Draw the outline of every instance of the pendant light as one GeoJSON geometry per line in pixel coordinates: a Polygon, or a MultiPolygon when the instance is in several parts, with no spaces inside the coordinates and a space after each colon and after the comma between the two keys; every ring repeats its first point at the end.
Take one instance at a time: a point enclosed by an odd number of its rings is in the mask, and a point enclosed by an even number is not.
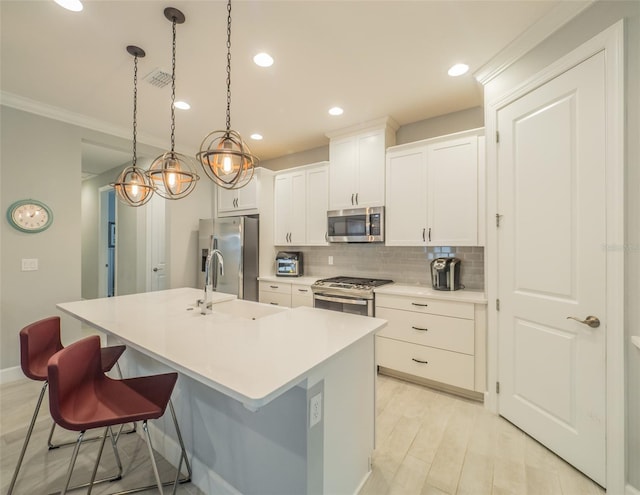
{"type": "Polygon", "coordinates": [[[172,82],[171,105],[171,150],[156,158],[147,172],[156,193],[166,199],[182,199],[192,192],[199,178],[190,158],[182,154],[175,152],[175,107],[176,39],[176,24],[183,24],[186,18],[181,11],[171,7],[164,9],[164,15],[172,24],[173,41],[172,46],[172,82]]]}
{"type": "Polygon", "coordinates": [[[226,68],[227,76],[227,87],[226,130],[211,131],[204,139],[197,157],[208,177],[221,187],[228,189],[238,189],[246,185],[252,179],[257,158],[253,156],[238,132],[231,130],[230,110],[231,100],[231,0],[227,2],[227,64],[226,68]]]}
{"type": "Polygon", "coordinates": [[[150,200],[153,195],[153,188],[150,180],[144,171],[136,167],[137,159],[136,146],[137,134],[136,136],[137,122],[137,79],[138,59],[145,56],[144,50],[136,46],[131,45],[126,48],[128,53],[134,56],[134,82],[133,115],[133,156],[131,165],[123,170],[114,183],[109,184],[114,188],[116,195],[121,202],[127,205],[136,207],[144,205],[150,200]]]}

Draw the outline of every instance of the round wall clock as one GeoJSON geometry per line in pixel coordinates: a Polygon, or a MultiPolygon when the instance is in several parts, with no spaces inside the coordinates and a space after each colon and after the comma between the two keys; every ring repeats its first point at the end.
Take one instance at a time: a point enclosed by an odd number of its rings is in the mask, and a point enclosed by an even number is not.
{"type": "Polygon", "coordinates": [[[7,210],[7,218],[11,226],[22,232],[29,233],[36,233],[41,232],[50,227],[53,221],[53,214],[51,209],[46,205],[39,201],[31,199],[15,201],[7,210]]]}

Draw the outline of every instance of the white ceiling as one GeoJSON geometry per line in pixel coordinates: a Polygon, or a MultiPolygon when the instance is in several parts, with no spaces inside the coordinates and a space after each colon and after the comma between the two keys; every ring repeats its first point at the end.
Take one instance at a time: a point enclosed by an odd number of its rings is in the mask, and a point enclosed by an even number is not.
{"type": "MultiPolygon", "coordinates": [[[[268,159],[328,144],[325,133],[388,115],[402,125],[482,104],[482,91],[472,74],[557,5],[559,0],[511,1],[415,1],[235,0],[232,7],[232,128],[239,131],[259,158],[268,159]],[[276,62],[270,69],[254,66],[252,56],[261,50],[272,54],[276,62]],[[457,61],[471,65],[470,74],[451,79],[445,71],[457,61]],[[346,110],[341,117],[330,117],[326,110],[337,104],[346,110]],[[257,131],[265,136],[262,142],[249,141],[248,136],[257,131]]],[[[139,61],[138,114],[138,140],[168,149],[170,130],[170,85],[160,90],[142,79],[156,68],[171,71],[171,23],[163,16],[165,6],[176,6],[186,15],[186,23],[177,26],[177,97],[192,104],[191,111],[176,110],[176,151],[195,153],[208,132],[225,127],[226,2],[219,1],[84,1],[85,9],[78,14],[63,9],[50,0],[1,0],[1,86],[3,95],[19,96],[82,116],[130,135],[132,114],[133,58],[124,50],[128,44],[139,45],[148,55],[139,61]]]]}

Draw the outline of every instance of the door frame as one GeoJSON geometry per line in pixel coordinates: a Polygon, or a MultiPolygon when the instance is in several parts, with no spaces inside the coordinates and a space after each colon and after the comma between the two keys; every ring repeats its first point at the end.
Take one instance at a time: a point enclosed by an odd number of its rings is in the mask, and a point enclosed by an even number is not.
{"type": "MultiPolygon", "coordinates": [[[[108,260],[107,234],[108,226],[108,193],[114,189],[109,185],[98,188],[98,297],[107,297],[108,290],[107,286],[108,282],[108,276],[105,272],[104,268],[108,260]]],[[[117,278],[115,275],[115,267],[114,269],[114,295],[117,295],[117,278]]],[[[117,241],[114,251],[114,259],[117,259],[117,241]]],[[[115,210],[115,220],[117,226],[117,207],[115,210]]]]}
{"type": "Polygon", "coordinates": [[[606,296],[606,388],[606,469],[607,491],[611,493],[625,493],[625,427],[625,370],[624,293],[624,198],[624,20],[618,22],[517,86],[506,91],[486,104],[486,135],[492,138],[486,140],[487,166],[487,241],[486,245],[488,317],[487,366],[487,392],[485,396],[485,407],[498,414],[498,398],[495,385],[498,380],[498,317],[496,307],[498,292],[498,241],[496,224],[498,183],[497,156],[497,117],[499,111],[514,101],[601,51],[605,51],[605,68],[607,108],[606,123],[607,134],[606,161],[606,246],[607,279],[606,296]]]}

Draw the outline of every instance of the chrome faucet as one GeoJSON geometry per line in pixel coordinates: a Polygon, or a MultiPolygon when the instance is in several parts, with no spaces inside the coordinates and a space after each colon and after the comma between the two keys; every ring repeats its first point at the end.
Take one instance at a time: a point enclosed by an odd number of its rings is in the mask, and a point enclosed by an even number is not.
{"type": "Polygon", "coordinates": [[[201,305],[201,314],[207,314],[211,313],[212,299],[213,299],[212,294],[217,288],[218,280],[218,271],[213,269],[213,264],[214,258],[217,260],[219,268],[219,276],[224,276],[224,259],[221,251],[213,247],[213,238],[212,240],[212,244],[205,262],[205,276],[204,299],[201,305]]]}

